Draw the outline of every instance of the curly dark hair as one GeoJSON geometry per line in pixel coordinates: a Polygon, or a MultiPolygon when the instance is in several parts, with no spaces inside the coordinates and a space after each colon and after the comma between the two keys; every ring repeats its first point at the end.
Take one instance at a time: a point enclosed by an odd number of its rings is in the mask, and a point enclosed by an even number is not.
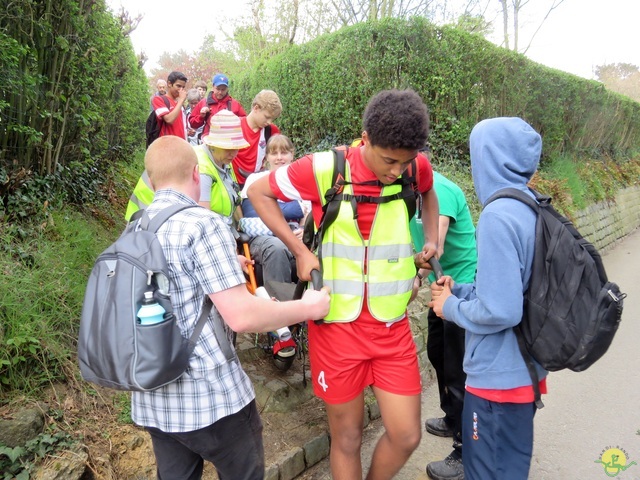
{"type": "Polygon", "coordinates": [[[429,116],[427,107],[419,95],[411,89],[402,90],[392,89],[382,91],[377,94],[369,101],[363,116],[363,128],[367,133],[371,145],[386,148],[396,149],[419,150],[424,149],[428,137],[429,125],[429,116]]]}

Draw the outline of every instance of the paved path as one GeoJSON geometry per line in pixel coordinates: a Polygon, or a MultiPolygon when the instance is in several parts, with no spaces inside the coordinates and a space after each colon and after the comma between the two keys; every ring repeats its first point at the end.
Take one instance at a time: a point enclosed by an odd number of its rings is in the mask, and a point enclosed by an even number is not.
{"type": "MultiPolygon", "coordinates": [[[[603,256],[608,275],[628,294],[620,328],[607,354],[587,371],[579,373],[568,371],[550,373],[548,380],[549,394],[543,397],[545,408],[539,411],[535,420],[535,445],[530,480],[604,480],[613,476],[605,474],[603,466],[597,462],[605,449],[618,448],[626,454],[628,464],[634,461],[638,463],[615,475],[616,480],[640,480],[640,229],[633,234],[603,256]]],[[[419,447],[395,479],[402,480],[428,480],[424,468],[428,462],[443,459],[451,450],[451,440],[425,434],[419,447]]],[[[437,387],[432,383],[423,390],[422,419],[441,415],[438,405],[437,387]]],[[[381,428],[368,427],[363,448],[363,465],[368,465],[375,442],[381,433],[381,428]]],[[[324,461],[302,478],[315,479],[330,479],[328,461],[324,461]]]]}

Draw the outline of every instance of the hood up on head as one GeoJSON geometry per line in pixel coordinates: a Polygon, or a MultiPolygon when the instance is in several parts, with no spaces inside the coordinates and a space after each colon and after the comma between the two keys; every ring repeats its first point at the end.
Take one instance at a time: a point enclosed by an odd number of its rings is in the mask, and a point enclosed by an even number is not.
{"type": "Polygon", "coordinates": [[[541,136],[525,121],[516,117],[502,117],[483,120],[473,128],[470,137],[470,153],[473,179],[477,197],[482,205],[498,190],[509,187],[526,190],[526,185],[536,171],[540,159],[542,144],[541,136]]]}

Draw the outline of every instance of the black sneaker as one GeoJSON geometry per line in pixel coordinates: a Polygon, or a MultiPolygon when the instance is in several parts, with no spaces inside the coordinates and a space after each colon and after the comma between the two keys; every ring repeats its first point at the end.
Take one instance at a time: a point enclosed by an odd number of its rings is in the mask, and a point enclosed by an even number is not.
{"type": "Polygon", "coordinates": [[[452,453],[443,460],[429,463],[426,468],[426,471],[429,478],[433,480],[464,480],[464,470],[462,460],[459,456],[452,453]]]}
{"type": "Polygon", "coordinates": [[[452,429],[446,421],[445,417],[440,418],[434,418],[428,419],[425,423],[425,428],[428,433],[438,436],[443,437],[453,437],[454,433],[452,429]]]}

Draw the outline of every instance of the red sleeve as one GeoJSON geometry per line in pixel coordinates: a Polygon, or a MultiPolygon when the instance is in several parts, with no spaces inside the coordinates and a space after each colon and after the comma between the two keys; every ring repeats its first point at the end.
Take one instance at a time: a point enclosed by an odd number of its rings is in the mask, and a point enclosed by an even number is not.
{"type": "Polygon", "coordinates": [[[156,113],[157,118],[162,120],[162,117],[166,115],[170,112],[171,102],[167,97],[162,95],[158,95],[153,97],[152,104],[153,109],[156,113]],[[165,102],[165,97],[169,102],[169,108],[165,102]]]}
{"type": "Polygon", "coordinates": [[[421,193],[425,193],[433,188],[433,172],[432,167],[427,157],[423,154],[419,154],[416,158],[416,163],[417,167],[416,178],[418,189],[421,193]]]}
{"type": "Polygon", "coordinates": [[[270,173],[269,177],[269,181],[271,189],[278,198],[283,201],[302,200],[307,200],[311,202],[312,206],[312,214],[317,225],[322,215],[322,205],[315,179],[313,167],[313,155],[307,155],[295,161],[289,165],[270,173]]]}
{"type": "Polygon", "coordinates": [[[272,136],[277,134],[281,134],[281,132],[279,128],[274,124],[271,124],[271,134],[272,136]]]}
{"type": "Polygon", "coordinates": [[[201,127],[204,123],[204,119],[201,117],[200,112],[203,107],[206,106],[206,98],[199,101],[195,108],[192,109],[188,119],[188,121],[192,128],[197,128],[201,127]]]}
{"type": "Polygon", "coordinates": [[[237,100],[233,99],[234,104],[235,102],[236,107],[234,112],[237,116],[242,117],[246,117],[247,115],[245,111],[242,106],[237,100]]]}
{"type": "Polygon", "coordinates": [[[309,154],[293,162],[289,165],[280,169],[284,172],[276,177],[275,172],[271,172],[269,176],[269,180],[272,191],[283,201],[302,200],[307,200],[312,202],[319,202],[318,192],[316,187],[316,183],[313,171],[313,155],[309,154]]]}

